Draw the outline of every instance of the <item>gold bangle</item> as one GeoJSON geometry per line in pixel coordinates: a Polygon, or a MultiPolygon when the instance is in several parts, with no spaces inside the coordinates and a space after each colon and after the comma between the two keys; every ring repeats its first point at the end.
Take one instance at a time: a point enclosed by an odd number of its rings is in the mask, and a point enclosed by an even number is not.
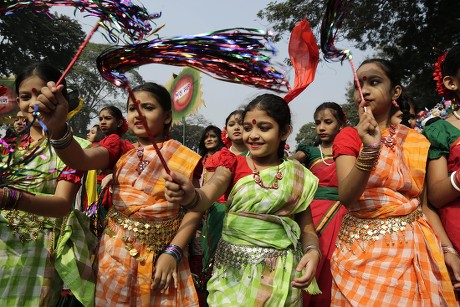
{"type": "Polygon", "coordinates": [[[320,249],[317,245],[313,244],[311,244],[307,245],[308,246],[302,248],[304,254],[306,254],[310,251],[312,250],[317,252],[319,255],[320,261],[322,258],[322,254],[320,249]]]}
{"type": "Polygon", "coordinates": [[[456,249],[454,247],[446,245],[442,245],[442,250],[444,254],[446,253],[450,253],[455,255],[460,258],[460,256],[456,249]]]}

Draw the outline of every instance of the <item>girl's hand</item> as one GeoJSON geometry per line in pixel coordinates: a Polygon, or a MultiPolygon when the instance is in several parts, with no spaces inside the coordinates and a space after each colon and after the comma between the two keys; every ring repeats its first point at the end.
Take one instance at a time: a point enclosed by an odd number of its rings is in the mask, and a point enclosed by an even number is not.
{"type": "Polygon", "coordinates": [[[66,121],[67,116],[68,112],[68,102],[62,93],[64,86],[62,85],[56,86],[54,82],[51,81],[47,83],[47,86],[41,89],[40,95],[38,95],[36,105],[38,105],[38,110],[40,113],[40,117],[50,131],[52,138],[56,131],[57,132],[65,131],[66,121]]]}
{"type": "Polygon", "coordinates": [[[445,261],[446,265],[449,270],[451,280],[455,289],[456,290],[460,290],[460,258],[456,255],[452,253],[444,253],[445,261]]]}
{"type": "Polygon", "coordinates": [[[112,192],[112,187],[113,173],[111,173],[104,177],[101,182],[101,189],[103,189],[107,186],[109,186],[109,191],[112,192]]]}
{"type": "Polygon", "coordinates": [[[291,283],[292,286],[296,288],[305,288],[309,286],[315,276],[316,269],[320,261],[320,256],[318,252],[314,250],[310,250],[303,256],[298,265],[296,269],[297,272],[301,272],[305,269],[304,274],[300,277],[294,279],[291,283]]]}
{"type": "Polygon", "coordinates": [[[190,204],[193,200],[195,196],[195,188],[192,182],[186,177],[181,174],[172,172],[168,175],[163,169],[163,177],[165,180],[165,197],[167,201],[172,203],[184,205],[190,204]]]}
{"type": "Polygon", "coordinates": [[[367,145],[374,144],[381,141],[381,135],[380,131],[379,126],[373,115],[371,108],[367,106],[365,101],[362,101],[359,107],[359,116],[360,120],[356,128],[361,139],[363,143],[363,145],[367,145]]]}
{"type": "Polygon", "coordinates": [[[174,288],[177,288],[178,281],[177,276],[177,265],[176,261],[174,257],[168,254],[162,253],[156,262],[155,267],[154,273],[153,280],[151,284],[151,289],[157,290],[157,289],[161,290],[161,293],[165,293],[167,292],[172,281],[174,281],[174,288]]]}

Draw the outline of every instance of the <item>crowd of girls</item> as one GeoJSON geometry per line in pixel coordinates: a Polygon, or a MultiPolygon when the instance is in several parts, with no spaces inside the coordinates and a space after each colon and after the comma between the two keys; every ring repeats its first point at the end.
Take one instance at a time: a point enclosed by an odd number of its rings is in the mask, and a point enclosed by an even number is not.
{"type": "Polygon", "coordinates": [[[11,186],[0,188],[0,274],[1,304],[7,306],[57,306],[64,285],[83,306],[243,306],[362,306],[382,304],[386,306],[458,306],[455,294],[460,288],[459,225],[456,221],[459,214],[460,179],[458,161],[460,78],[460,46],[455,46],[437,63],[438,91],[453,103],[453,115],[444,120],[430,119],[421,133],[414,129],[415,105],[405,93],[397,71],[390,62],[382,59],[368,59],[358,67],[354,98],[360,122],[354,127],[348,126],[346,116],[338,104],[331,102],[322,103],[313,114],[317,136],[315,144],[300,144],[292,156],[285,158],[285,146],[292,129],[290,108],[282,98],[273,94],[260,94],[240,110],[230,113],[223,130],[211,125],[203,131],[198,154],[169,137],[172,120],[171,96],[163,86],[150,82],[136,86],[126,104],[127,122],[118,108],[109,105],[99,112],[99,125],[91,128],[86,140],[75,137],[66,119],[70,111],[65,81],[56,86],[61,73],[47,64],[33,64],[16,77],[16,87],[20,116],[8,143],[16,150],[3,153],[17,159],[27,152],[38,152],[11,186]],[[85,171],[99,170],[99,185],[107,174],[107,212],[102,233],[97,237],[90,231],[88,218],[73,206],[85,171]],[[128,128],[137,138],[135,145],[121,138],[128,128]],[[164,169],[159,153],[167,164],[170,172],[164,169]]]}

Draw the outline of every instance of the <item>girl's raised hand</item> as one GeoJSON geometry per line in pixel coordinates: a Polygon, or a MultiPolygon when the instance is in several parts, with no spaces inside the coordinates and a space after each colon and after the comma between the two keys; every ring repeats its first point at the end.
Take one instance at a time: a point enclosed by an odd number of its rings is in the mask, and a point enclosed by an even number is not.
{"type": "Polygon", "coordinates": [[[186,177],[181,174],[172,172],[172,171],[168,175],[164,169],[162,175],[165,180],[165,197],[168,202],[177,204],[184,205],[188,204],[192,202],[195,196],[195,188],[192,182],[186,177]]]}
{"type": "Polygon", "coordinates": [[[356,128],[361,139],[364,145],[369,145],[377,143],[381,141],[381,133],[377,122],[374,117],[371,109],[364,100],[359,106],[359,116],[360,120],[356,128]]]}
{"type": "Polygon", "coordinates": [[[47,86],[42,88],[39,95],[38,95],[36,104],[40,113],[40,118],[45,124],[49,130],[52,137],[54,132],[59,131],[65,131],[66,120],[68,112],[68,102],[62,93],[64,86],[62,85],[57,86],[54,82],[51,81],[47,83],[47,86]]]}

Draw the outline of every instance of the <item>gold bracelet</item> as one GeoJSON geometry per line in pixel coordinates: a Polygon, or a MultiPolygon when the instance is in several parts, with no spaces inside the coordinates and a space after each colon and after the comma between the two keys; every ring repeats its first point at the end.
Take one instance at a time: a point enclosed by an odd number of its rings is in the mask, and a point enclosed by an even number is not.
{"type": "Polygon", "coordinates": [[[308,246],[302,248],[304,254],[306,254],[310,251],[313,250],[317,252],[318,252],[320,260],[322,259],[322,254],[320,249],[317,245],[313,244],[311,244],[307,245],[308,246]]]}
{"type": "Polygon", "coordinates": [[[442,250],[444,254],[446,253],[450,253],[455,255],[460,258],[460,256],[456,249],[454,247],[446,245],[442,245],[442,250]]]}

